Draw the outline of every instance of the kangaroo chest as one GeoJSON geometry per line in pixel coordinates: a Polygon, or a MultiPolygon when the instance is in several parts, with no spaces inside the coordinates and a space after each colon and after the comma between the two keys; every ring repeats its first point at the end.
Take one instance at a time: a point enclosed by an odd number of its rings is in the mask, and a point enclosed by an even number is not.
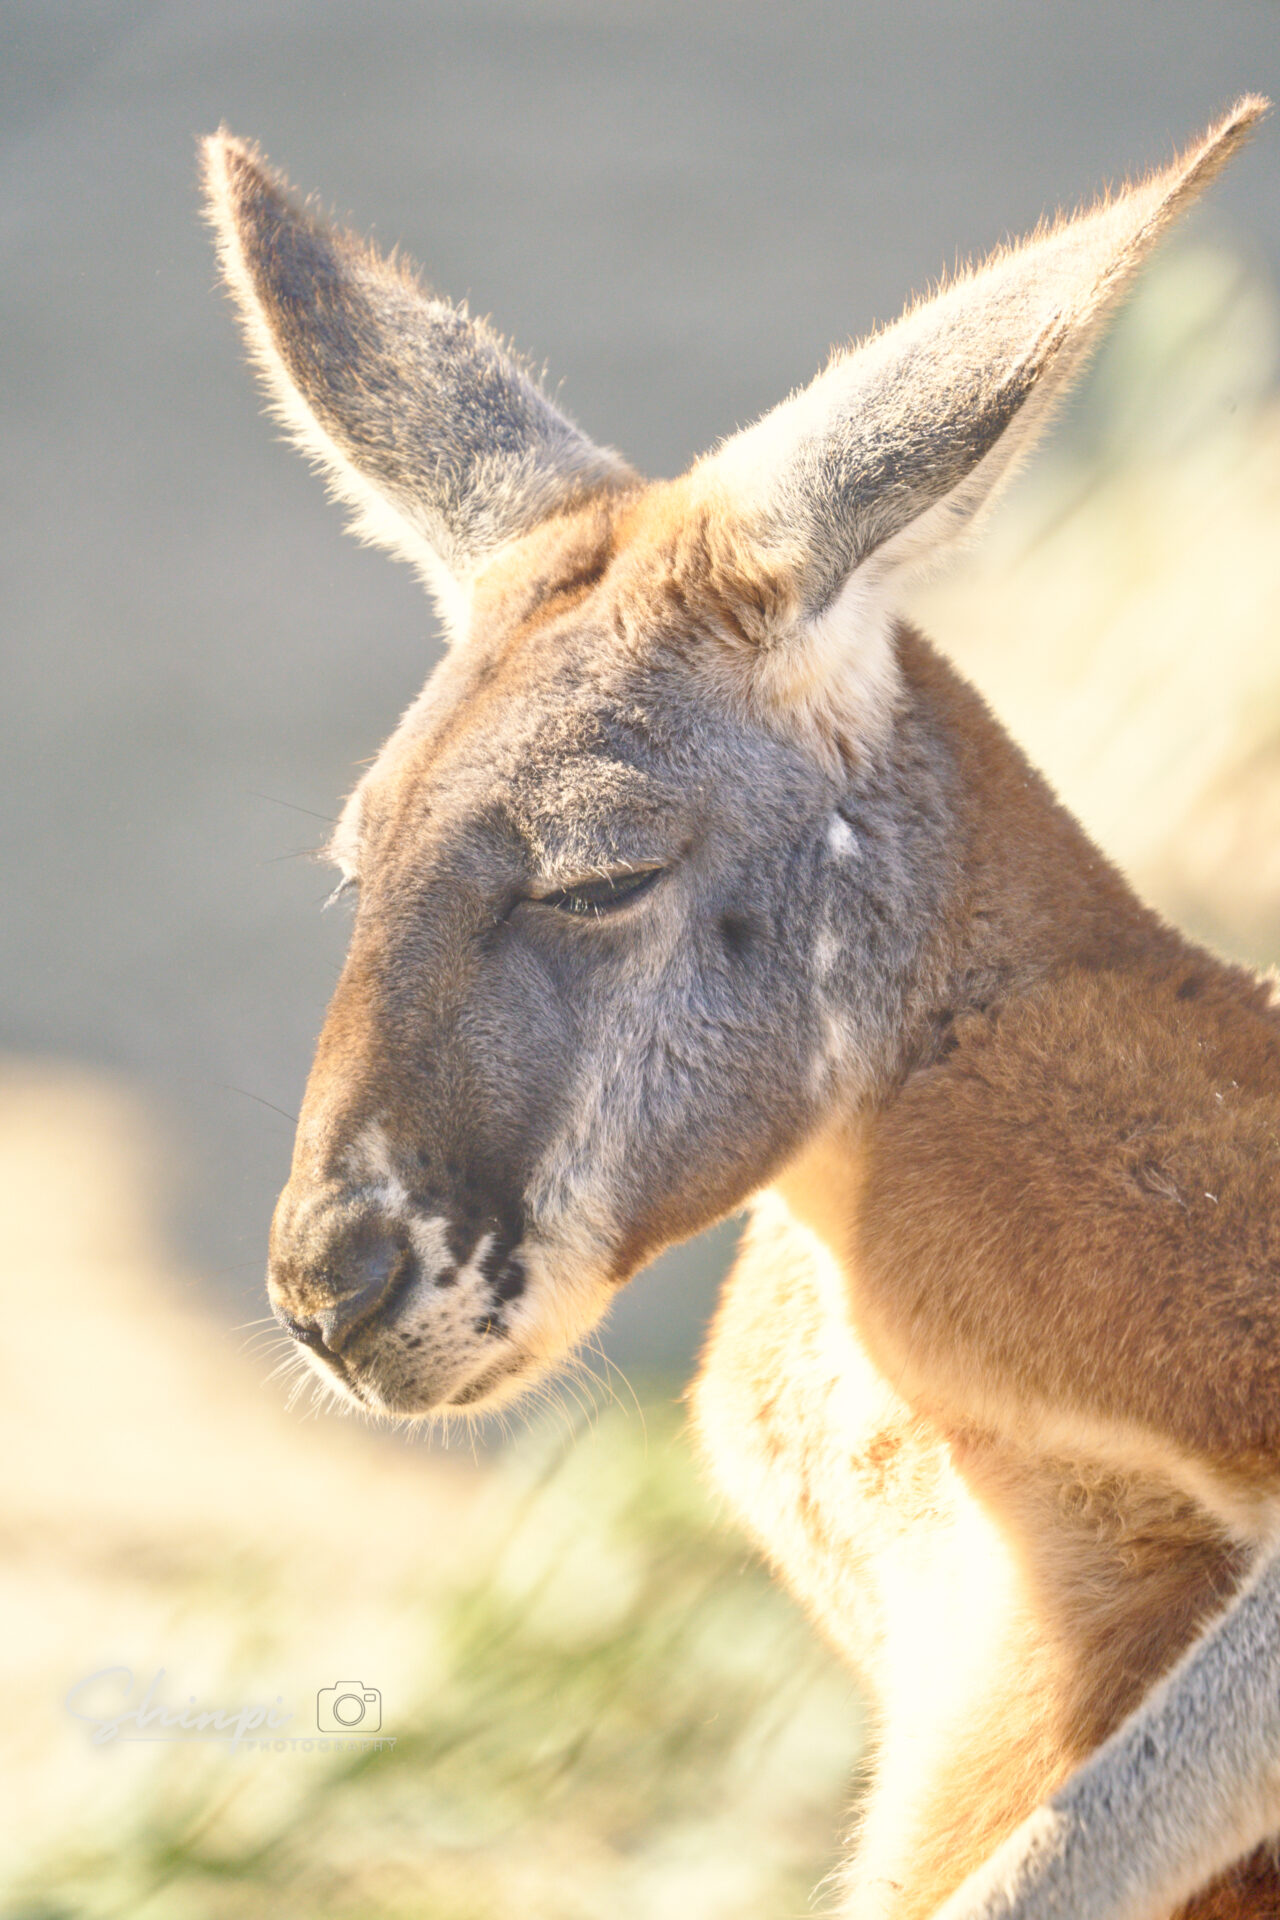
{"type": "Polygon", "coordinates": [[[920,1693],[924,1672],[938,1669],[928,1713],[932,1722],[964,1672],[987,1663],[979,1656],[984,1642],[1008,1639],[1017,1601],[1005,1542],[955,1472],[945,1437],[907,1407],[858,1343],[843,1306],[840,1275],[820,1245],[773,1195],[762,1197],[723,1295],[694,1394],[695,1421],[713,1476],[755,1538],[830,1639],[869,1684],[882,1716],[890,1719],[920,1693]]]}
{"type": "Polygon", "coordinates": [[[957,1472],[945,1436],[910,1410],[861,1348],[843,1307],[841,1277],[822,1247],[774,1195],[759,1200],[738,1262],[727,1282],[694,1394],[694,1419],[713,1477],[794,1593],[867,1687],[876,1721],[874,1785],[864,1808],[848,1908],[869,1919],[928,1912],[971,1855],[974,1863],[1021,1811],[1030,1785],[1055,1774],[1054,1683],[1009,1541],[957,1472]],[[989,1777],[988,1758],[1011,1755],[1011,1778],[989,1777]],[[965,1757],[965,1792],[954,1777],[957,1754],[965,1757]]]}
{"type": "Polygon", "coordinates": [[[907,1406],[859,1343],[848,1316],[844,1280],[827,1250],[775,1194],[762,1196],[724,1292],[693,1395],[695,1424],[712,1474],[746,1526],[824,1633],[866,1684],[877,1721],[875,1782],[864,1816],[855,1872],[859,1915],[923,1913],[1107,1732],[1156,1670],[1176,1656],[1236,1569],[1215,1526],[1169,1487],[1125,1485],[1086,1466],[984,1454],[972,1439],[958,1464],[946,1435],[907,1406]]]}

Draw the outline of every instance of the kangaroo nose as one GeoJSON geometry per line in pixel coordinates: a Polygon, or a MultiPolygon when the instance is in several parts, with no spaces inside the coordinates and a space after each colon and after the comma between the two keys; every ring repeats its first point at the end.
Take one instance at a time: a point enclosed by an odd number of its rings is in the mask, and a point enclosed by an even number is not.
{"type": "Polygon", "coordinates": [[[377,1316],[411,1281],[417,1266],[413,1254],[404,1241],[377,1223],[344,1224],[321,1246],[309,1245],[303,1258],[285,1259],[273,1264],[272,1285],[278,1316],[289,1333],[299,1342],[318,1351],[338,1355],[354,1334],[377,1316]]]}

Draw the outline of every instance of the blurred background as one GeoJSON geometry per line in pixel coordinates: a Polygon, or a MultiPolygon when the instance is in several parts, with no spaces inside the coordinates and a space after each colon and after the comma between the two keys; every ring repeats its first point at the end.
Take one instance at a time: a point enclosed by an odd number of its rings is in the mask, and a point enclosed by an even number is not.
{"type": "MultiPolygon", "coordinates": [[[[799,1913],[833,1862],[862,1743],[857,1698],[697,1491],[676,1404],[734,1232],[670,1254],[621,1298],[590,1401],[466,1457],[293,1410],[256,1342],[267,1224],[345,928],[309,851],[438,654],[430,610],[409,572],[347,540],[318,483],[260,415],[196,209],[194,138],[224,120],[322,198],[547,361],[568,410],[650,473],[669,473],[813,374],[831,344],[887,318],[946,266],[1168,154],[1243,89],[1280,93],[1278,0],[1065,0],[762,5],[761,0],[244,1],[0,5],[3,282],[5,667],[0,1125],[5,1450],[25,1471],[3,1499],[5,1643],[19,1672],[1,1733],[11,1915],[318,1915],[706,1917],[799,1913]],[[394,1755],[230,1755],[205,1743],[93,1751],[60,1703],[79,1676],[116,1661],[212,1705],[281,1694],[308,1718],[317,1688],[357,1676],[382,1691],[394,1755]]],[[[917,612],[1148,896],[1213,945],[1263,965],[1280,959],[1280,197],[1272,122],[1160,256],[1081,393],[962,567],[918,595],[917,612]]]]}

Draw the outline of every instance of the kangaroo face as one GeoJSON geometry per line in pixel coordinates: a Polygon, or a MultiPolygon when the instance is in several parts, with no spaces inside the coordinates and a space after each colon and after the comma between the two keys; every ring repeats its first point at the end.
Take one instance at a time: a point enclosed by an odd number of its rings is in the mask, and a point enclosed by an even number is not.
{"type": "Polygon", "coordinates": [[[960,862],[947,737],[908,674],[891,610],[898,575],[963,530],[1025,447],[1088,351],[1101,320],[1162,229],[1237,147],[1261,107],[1248,101],[1167,171],[958,279],[674,482],[645,487],[618,456],[589,442],[486,326],[424,291],[412,274],[297,204],[251,149],[223,134],[206,143],[206,183],[224,271],[277,413],[357,515],[358,530],[413,562],[434,592],[455,646],[349,803],[332,850],[358,895],[351,949],[321,1038],[271,1243],[270,1289],[279,1316],[328,1379],[366,1406],[405,1415],[492,1403],[566,1351],[650,1254],[734,1208],[833,1111],[853,1112],[901,1072],[923,1024],[960,862]]]}
{"type": "Polygon", "coordinates": [[[828,1041],[813,973],[833,960],[807,937],[852,830],[832,841],[834,781],[796,748],[729,712],[688,667],[689,649],[724,644],[687,597],[670,624],[635,602],[634,560],[612,558],[610,516],[599,513],[528,541],[476,590],[472,631],[433,677],[347,805],[332,854],[358,896],[350,953],[323,1030],[301,1117],[293,1170],[272,1227],[270,1287],[277,1310],[339,1386],[368,1406],[404,1415],[493,1401],[560,1356],[601,1316],[617,1287],[662,1246],[696,1232],[738,1204],[805,1133],[826,1090],[828,1041]],[[526,609],[529,578],[542,588],[526,609]]]}

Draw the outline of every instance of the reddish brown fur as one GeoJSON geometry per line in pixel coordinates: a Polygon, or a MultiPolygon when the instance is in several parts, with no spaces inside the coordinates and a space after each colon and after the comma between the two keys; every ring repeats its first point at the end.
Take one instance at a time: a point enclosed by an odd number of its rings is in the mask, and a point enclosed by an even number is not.
{"type": "MultiPolygon", "coordinates": [[[[1280,1024],[1265,984],[1189,944],[1136,900],[969,690],[917,635],[902,634],[900,656],[914,697],[935,704],[959,753],[967,812],[961,871],[938,933],[939,972],[953,983],[953,1017],[920,1037],[918,1064],[892,1100],[833,1139],[781,1184],[794,1225],[753,1237],[728,1288],[699,1388],[699,1419],[723,1479],[732,1432],[760,1475],[730,1488],[789,1582],[880,1698],[897,1603],[891,1563],[910,1541],[921,1588],[947,1609],[946,1536],[970,1504],[988,1518],[1014,1562],[1026,1615],[989,1671],[959,1749],[941,1761],[913,1817],[910,1871],[892,1912],[924,1916],[1108,1734],[1231,1594],[1247,1564],[1250,1520],[1280,1489],[1280,1141],[1280,1024]],[[881,1402],[849,1454],[834,1412],[842,1372],[799,1228],[813,1228],[842,1265],[855,1341],[881,1402]]],[[[1257,1920],[1280,1911],[1280,1874],[1263,1853],[1185,1907],[1186,1920],[1257,1920]]]]}

